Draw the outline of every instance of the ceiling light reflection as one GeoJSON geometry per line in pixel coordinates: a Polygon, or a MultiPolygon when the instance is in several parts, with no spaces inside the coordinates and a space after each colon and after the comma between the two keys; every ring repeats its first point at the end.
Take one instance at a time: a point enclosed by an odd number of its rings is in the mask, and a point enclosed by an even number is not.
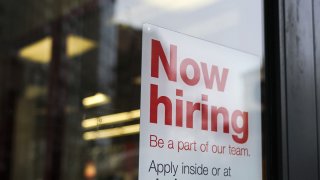
{"type": "Polygon", "coordinates": [[[83,135],[83,139],[88,141],[91,140],[99,139],[104,138],[109,138],[118,137],[122,136],[135,134],[139,133],[140,126],[139,124],[135,124],[133,125],[123,126],[121,127],[109,129],[102,130],[96,131],[85,132],[83,135]]]}
{"type": "Polygon", "coordinates": [[[113,124],[117,123],[130,121],[132,120],[140,117],[140,110],[132,110],[134,111],[125,112],[114,114],[97,117],[83,120],[82,123],[82,127],[86,129],[95,127],[98,125],[106,125],[113,124]]]}
{"type": "MultiPolygon", "coordinates": [[[[36,63],[46,64],[50,62],[52,51],[52,45],[53,41],[52,37],[48,36],[46,37],[26,46],[21,49],[18,53],[19,57],[21,57],[36,63]]],[[[66,40],[67,54],[68,58],[72,58],[76,56],[78,56],[96,47],[96,43],[94,41],[87,38],[82,37],[75,35],[71,34],[67,36],[66,40]]]]}
{"type": "Polygon", "coordinates": [[[82,103],[84,107],[88,108],[97,106],[106,104],[110,102],[111,98],[108,96],[102,93],[97,93],[93,96],[87,97],[82,100],[82,103]]]}
{"type": "Polygon", "coordinates": [[[67,38],[67,53],[68,57],[72,58],[76,56],[78,56],[85,53],[86,52],[92,49],[96,46],[96,43],[94,41],[87,38],[82,37],[70,34],[67,38]]]}
{"type": "Polygon", "coordinates": [[[169,0],[144,0],[148,3],[155,6],[159,7],[163,9],[172,11],[176,11],[181,10],[179,11],[188,10],[194,10],[208,5],[214,3],[218,1],[219,0],[173,0],[175,1],[169,0]]]}
{"type": "Polygon", "coordinates": [[[52,38],[50,37],[46,37],[42,39],[41,39],[38,41],[23,48],[19,51],[19,56],[34,62],[40,63],[44,64],[49,62],[51,57],[52,43],[52,38]]]}

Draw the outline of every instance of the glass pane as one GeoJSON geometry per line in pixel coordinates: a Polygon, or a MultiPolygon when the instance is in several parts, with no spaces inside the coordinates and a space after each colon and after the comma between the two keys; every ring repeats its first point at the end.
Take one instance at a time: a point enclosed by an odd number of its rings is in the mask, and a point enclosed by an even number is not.
{"type": "Polygon", "coordinates": [[[224,0],[177,0],[173,2],[168,0],[50,0],[41,1],[23,0],[21,1],[0,1],[0,8],[0,147],[0,179],[7,180],[80,180],[104,179],[117,180],[133,180],[138,178],[139,138],[141,66],[142,36],[142,23],[149,23],[257,55],[262,56],[262,0],[246,0],[242,1],[224,0]]]}

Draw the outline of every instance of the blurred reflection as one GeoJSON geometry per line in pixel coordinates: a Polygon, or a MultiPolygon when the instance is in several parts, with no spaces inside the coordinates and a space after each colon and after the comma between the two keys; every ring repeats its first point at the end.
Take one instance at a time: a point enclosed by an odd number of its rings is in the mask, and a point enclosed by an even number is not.
{"type": "MultiPolygon", "coordinates": [[[[39,5],[37,9],[53,13],[45,17],[39,17],[35,14],[12,10],[17,13],[24,13],[26,18],[20,17],[14,21],[7,19],[18,30],[7,31],[7,36],[12,38],[1,37],[1,42],[9,42],[8,51],[1,51],[1,74],[8,79],[1,79],[2,84],[12,83],[1,90],[0,97],[1,104],[13,103],[10,109],[3,108],[0,113],[4,118],[5,114],[11,114],[11,119],[6,116],[5,121],[15,122],[10,126],[2,123],[10,136],[1,136],[9,140],[13,137],[12,146],[1,146],[1,152],[6,152],[6,161],[1,161],[0,170],[0,179],[25,180],[43,179],[48,180],[69,179],[137,179],[139,118],[140,86],[133,78],[140,76],[141,38],[141,32],[132,28],[111,23],[114,7],[114,2],[110,0],[103,1],[79,1],[72,5],[67,2],[57,2],[66,11],[60,13],[58,8],[39,5]],[[23,27],[21,21],[28,21],[32,29],[23,27]],[[10,92],[15,92],[10,99],[6,98],[10,92]],[[14,76],[8,75],[15,71],[14,76]],[[32,23],[38,20],[42,23],[32,23]]],[[[8,9],[17,4],[12,2],[8,9]]],[[[31,0],[27,0],[31,3],[38,3],[31,0]]]]}
{"type": "Polygon", "coordinates": [[[202,39],[220,44],[254,54],[262,55],[262,15],[262,0],[244,0],[240,1],[228,0],[175,0],[174,2],[169,0],[117,0],[116,3],[113,21],[118,24],[123,24],[131,26],[140,30],[143,23],[147,23],[152,24],[179,32],[194,36],[202,39]]]}
{"type": "Polygon", "coordinates": [[[87,108],[98,106],[106,104],[110,102],[110,97],[102,93],[96,93],[95,95],[84,98],[82,101],[83,106],[87,108]]]}
{"type": "Polygon", "coordinates": [[[52,42],[52,38],[50,37],[46,37],[32,44],[28,45],[20,50],[19,55],[20,57],[25,58],[34,62],[44,63],[48,63],[51,57],[52,42]]]}
{"type": "Polygon", "coordinates": [[[122,126],[117,128],[113,128],[102,130],[88,132],[84,133],[84,136],[83,136],[85,140],[93,140],[103,138],[110,138],[122,136],[128,135],[135,134],[139,132],[139,124],[133,124],[135,125],[122,126]]]}
{"type": "Polygon", "coordinates": [[[97,172],[96,167],[96,165],[91,161],[90,161],[86,163],[84,170],[84,176],[86,179],[87,180],[91,180],[95,178],[96,176],[96,170],[97,172]]]}
{"type": "MultiPolygon", "coordinates": [[[[49,63],[49,62],[51,58],[52,50],[52,37],[46,37],[25,47],[23,47],[19,52],[19,56],[26,59],[34,62],[43,63],[49,63]]],[[[67,52],[67,56],[70,58],[74,58],[72,57],[78,56],[88,51],[96,46],[96,44],[91,40],[81,37],[74,35],[68,35],[66,40],[67,52]]]]}
{"type": "Polygon", "coordinates": [[[173,4],[171,0],[143,0],[147,3],[154,6],[162,8],[166,10],[177,11],[177,10],[182,11],[194,10],[216,2],[217,0],[175,0],[175,2],[173,4]]]}
{"type": "Polygon", "coordinates": [[[131,121],[137,118],[140,118],[140,110],[134,110],[132,111],[119,113],[102,116],[88,119],[85,119],[82,123],[82,127],[85,128],[90,128],[99,126],[112,124],[124,122],[131,121]]]}

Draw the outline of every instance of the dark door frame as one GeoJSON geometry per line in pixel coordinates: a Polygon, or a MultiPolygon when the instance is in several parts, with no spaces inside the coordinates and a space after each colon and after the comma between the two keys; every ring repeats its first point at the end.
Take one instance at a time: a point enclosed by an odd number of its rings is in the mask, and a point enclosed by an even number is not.
{"type": "Polygon", "coordinates": [[[265,168],[268,179],[294,180],[303,179],[319,179],[319,133],[318,112],[320,112],[318,104],[320,100],[318,95],[320,78],[319,74],[320,32],[320,0],[285,0],[271,1],[265,0],[264,5],[265,45],[265,102],[266,112],[263,126],[265,139],[264,144],[264,148],[266,164],[265,168]]]}

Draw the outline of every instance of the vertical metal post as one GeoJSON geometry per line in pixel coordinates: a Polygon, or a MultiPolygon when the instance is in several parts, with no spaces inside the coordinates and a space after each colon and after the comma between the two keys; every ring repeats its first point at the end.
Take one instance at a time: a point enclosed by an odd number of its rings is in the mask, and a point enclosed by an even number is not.
{"type": "Polygon", "coordinates": [[[64,140],[65,114],[65,110],[67,91],[67,87],[66,76],[64,60],[66,59],[66,39],[65,35],[63,31],[63,21],[58,21],[53,24],[52,37],[53,40],[52,51],[49,74],[48,103],[47,114],[48,112],[47,121],[47,132],[46,147],[45,172],[45,180],[60,180],[61,178],[62,159],[63,151],[64,140]]]}

